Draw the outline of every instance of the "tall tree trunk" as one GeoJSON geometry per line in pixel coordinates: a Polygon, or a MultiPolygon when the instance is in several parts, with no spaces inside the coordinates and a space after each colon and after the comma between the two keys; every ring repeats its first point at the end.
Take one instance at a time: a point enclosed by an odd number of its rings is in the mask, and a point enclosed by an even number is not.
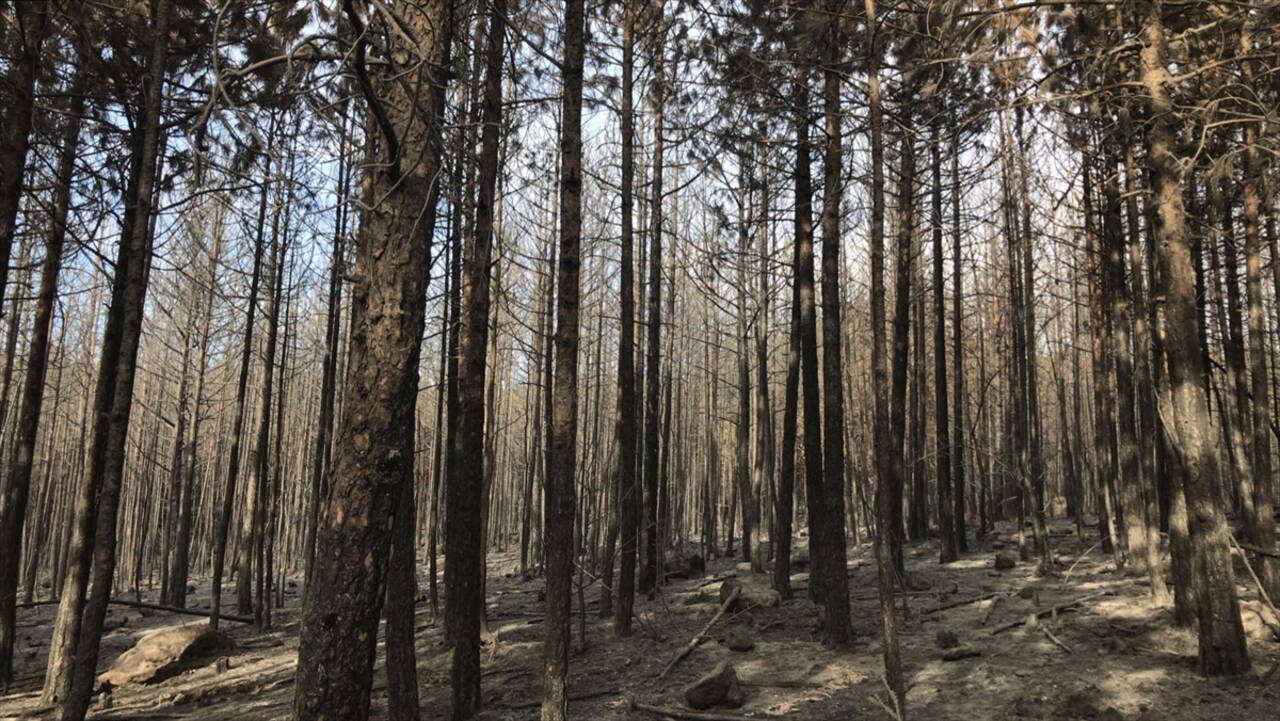
{"type": "MultiPolygon", "coordinates": [[[[645,390],[643,463],[644,505],[643,519],[644,534],[640,591],[652,595],[659,583],[658,490],[659,428],[661,372],[660,367],[661,311],[664,143],[664,113],[666,86],[663,40],[654,37],[653,78],[652,100],[654,113],[653,163],[651,187],[648,271],[647,322],[647,342],[645,366],[646,381],[645,390]]],[[[658,4],[655,27],[661,28],[662,5],[658,4]]]]}
{"type": "MultiPolygon", "coordinates": [[[[420,59],[417,82],[399,83],[401,69],[384,65],[369,79],[363,67],[367,50],[363,40],[356,40],[355,60],[366,79],[361,84],[370,113],[381,116],[368,160],[375,163],[365,177],[365,192],[382,200],[367,206],[357,242],[346,396],[336,437],[332,485],[317,523],[315,555],[303,607],[294,699],[295,720],[368,719],[374,648],[386,584],[396,508],[405,482],[414,477],[413,440],[420,346],[425,323],[425,306],[440,178],[441,124],[447,75],[438,69],[448,66],[454,23],[452,3],[440,0],[401,13],[419,43],[412,49],[394,41],[392,49],[420,59]],[[413,103],[413,87],[426,87],[425,97],[413,103]]],[[[363,36],[363,17],[349,4],[347,18],[358,36],[363,36]]]]}
{"type": "Polygon", "coordinates": [[[906,434],[908,351],[908,336],[910,328],[911,274],[914,237],[916,230],[915,197],[916,168],[914,143],[912,133],[904,128],[901,139],[899,180],[897,234],[895,260],[895,306],[892,324],[892,370],[891,393],[889,401],[890,417],[886,442],[893,465],[888,486],[890,497],[886,501],[890,515],[886,539],[892,552],[896,574],[904,574],[902,524],[902,487],[906,477],[903,444],[906,434]]]}
{"type": "MultiPolygon", "coordinates": [[[[951,445],[948,409],[946,350],[942,210],[941,140],[938,121],[934,120],[932,128],[931,146],[932,186],[932,208],[934,333],[935,419],[935,436],[940,547],[940,563],[948,563],[958,559],[958,547],[953,517],[955,511],[951,475],[951,445]]],[[[961,425],[957,405],[957,426],[961,425]]]]}
{"type": "Polygon", "coordinates": [[[254,572],[262,570],[256,561],[263,536],[266,519],[265,497],[268,478],[272,415],[272,405],[283,280],[282,245],[287,242],[282,236],[280,224],[284,215],[288,212],[286,204],[280,198],[289,192],[277,185],[273,214],[268,269],[270,287],[265,318],[267,323],[257,435],[250,455],[252,476],[248,490],[246,510],[242,517],[237,579],[238,612],[242,614],[252,613],[255,619],[255,626],[262,631],[264,599],[259,596],[254,600],[253,587],[254,572]]]}
{"type": "MultiPolygon", "coordinates": [[[[84,604],[72,671],[61,715],[63,721],[82,721],[88,708],[94,685],[101,637],[116,564],[117,525],[139,344],[141,339],[154,239],[153,215],[157,180],[163,165],[161,115],[168,54],[172,0],[159,0],[152,10],[147,74],[140,92],[142,123],[134,130],[136,178],[132,194],[125,199],[127,215],[116,264],[107,332],[117,337],[104,342],[99,370],[98,413],[95,420],[88,493],[97,496],[94,522],[82,539],[93,537],[92,588],[84,604]]],[[[83,596],[83,583],[69,596],[83,596]]]]}
{"type": "Polygon", "coordinates": [[[47,33],[49,15],[53,8],[47,0],[17,0],[3,30],[9,61],[7,72],[0,76],[0,82],[6,102],[0,112],[0,301],[4,298],[22,194],[24,176],[34,114],[36,77],[42,62],[42,46],[47,33]]]}
{"type": "Polygon", "coordinates": [[[619,275],[619,296],[620,309],[618,359],[617,479],[618,487],[617,499],[620,524],[621,554],[614,631],[620,637],[629,637],[634,604],[641,494],[637,486],[636,469],[636,387],[634,354],[635,344],[634,237],[634,113],[632,105],[634,66],[635,0],[624,0],[623,35],[621,133],[621,249],[619,275]]]}
{"type": "Polygon", "coordinates": [[[482,127],[479,163],[479,199],[476,206],[475,233],[465,259],[465,279],[462,289],[462,316],[458,376],[458,426],[454,449],[454,462],[449,465],[448,511],[445,577],[446,620],[454,646],[451,679],[453,702],[450,713],[454,721],[470,718],[480,707],[480,661],[479,654],[482,607],[482,546],[485,542],[480,529],[484,465],[474,461],[484,454],[485,391],[490,301],[490,274],[495,194],[499,159],[499,136],[502,120],[502,69],[507,3],[503,0],[490,0],[484,60],[482,127]]]}
{"type": "Polygon", "coordinates": [[[12,664],[16,631],[15,623],[19,562],[22,557],[21,548],[38,433],[40,426],[49,354],[50,335],[62,262],[83,110],[83,84],[78,78],[72,86],[56,173],[51,216],[45,234],[45,251],[17,422],[17,434],[7,476],[0,484],[4,488],[0,500],[0,585],[0,687],[5,687],[12,679],[12,664]]]}
{"type": "Polygon", "coordinates": [[[1035,309],[1034,254],[1029,185],[1030,181],[1028,164],[1029,142],[1023,131],[1024,108],[1020,105],[1016,109],[1016,126],[1019,154],[1019,191],[1021,198],[1021,297],[1019,302],[1023,325],[1022,344],[1025,355],[1024,365],[1025,403],[1024,432],[1026,436],[1027,465],[1025,479],[1029,476],[1026,490],[1027,502],[1031,505],[1034,542],[1040,568],[1047,570],[1053,567],[1053,556],[1044,517],[1045,497],[1045,472],[1042,443],[1042,425],[1039,410],[1038,372],[1039,360],[1035,309]]]}
{"type": "Polygon", "coordinates": [[[823,43],[823,95],[825,120],[823,168],[824,174],[824,196],[821,220],[823,251],[822,255],[823,419],[822,495],[810,495],[810,515],[824,514],[822,537],[826,545],[823,555],[828,566],[826,582],[826,646],[845,647],[851,640],[849,609],[844,487],[845,445],[840,270],[842,175],[842,115],[839,65],[843,59],[844,37],[838,29],[843,0],[826,0],[829,29],[823,43]]]}
{"type": "Polygon", "coordinates": [[[1183,469],[1182,478],[1192,525],[1192,550],[1195,558],[1199,635],[1199,664],[1201,672],[1210,676],[1245,673],[1250,665],[1237,599],[1228,545],[1229,531],[1216,497],[1217,461],[1203,383],[1203,367],[1198,344],[1194,278],[1183,208],[1182,167],[1176,156],[1166,48],[1162,0],[1139,0],[1135,4],[1141,24],[1140,79],[1147,92],[1149,124],[1147,138],[1153,197],[1157,211],[1161,287],[1167,340],[1166,350],[1175,419],[1170,432],[1183,469]]]}
{"type": "Polygon", "coordinates": [[[304,540],[306,579],[310,578],[314,560],[315,536],[319,514],[323,501],[333,438],[333,425],[336,391],[336,377],[341,318],[341,300],[345,237],[349,215],[348,202],[351,172],[348,153],[347,122],[347,104],[342,105],[342,121],[339,142],[337,197],[329,276],[325,330],[325,343],[321,374],[320,407],[311,473],[307,517],[304,540]]]}
{"type": "MultiPolygon", "coordinates": [[[[775,556],[773,586],[785,598],[791,597],[790,574],[795,493],[795,469],[801,346],[800,331],[800,303],[799,284],[792,282],[791,307],[788,331],[787,371],[784,390],[780,467],[776,507],[776,529],[772,537],[775,556]]],[[[798,238],[804,228],[804,219],[797,213],[794,220],[794,232],[798,238]]],[[[799,243],[793,243],[792,266],[799,267],[799,243]]]]}
{"type": "Polygon", "coordinates": [[[952,216],[951,220],[953,277],[953,299],[952,318],[953,350],[952,354],[954,406],[956,422],[952,434],[951,458],[953,466],[953,499],[954,510],[952,520],[957,550],[964,553],[968,550],[965,515],[966,511],[965,467],[966,449],[965,422],[966,418],[965,383],[963,347],[963,307],[961,199],[962,191],[959,168],[959,161],[961,150],[961,136],[953,113],[951,120],[952,140],[951,164],[952,216]]]}
{"type": "Polygon", "coordinates": [[[901,483],[889,415],[889,375],[884,337],[886,316],[886,300],[884,236],[885,190],[883,147],[883,113],[880,89],[879,70],[882,58],[878,32],[880,25],[875,0],[864,0],[866,28],[869,139],[871,160],[871,223],[869,231],[871,266],[870,302],[872,346],[871,351],[871,368],[873,395],[873,441],[877,482],[875,493],[875,551],[885,678],[902,721],[906,718],[905,698],[906,690],[896,629],[896,612],[893,589],[898,571],[895,561],[896,525],[901,530],[894,509],[895,502],[900,513],[901,499],[901,483]]]}
{"type": "MultiPolygon", "coordinates": [[[[557,325],[555,337],[555,372],[553,381],[552,458],[546,493],[547,525],[547,579],[542,721],[564,721],[568,719],[568,680],[575,493],[580,275],[582,220],[582,105],[585,34],[585,13],[583,0],[568,0],[565,9],[565,48],[564,52],[560,182],[560,247],[557,284],[557,325]]],[[[661,193],[655,190],[655,199],[660,205],[661,193]]]]}
{"type": "MultiPolygon", "coordinates": [[[[1260,210],[1262,203],[1262,166],[1258,148],[1259,122],[1252,121],[1245,125],[1242,199],[1245,242],[1248,349],[1252,418],[1252,438],[1248,438],[1254,474],[1252,505],[1255,519],[1249,530],[1252,543],[1266,552],[1275,550],[1274,489],[1271,456],[1271,404],[1266,357],[1267,344],[1262,291],[1260,210]]],[[[1273,599],[1280,596],[1280,559],[1264,553],[1255,555],[1255,564],[1262,584],[1273,599]]],[[[1247,20],[1239,41],[1246,87],[1253,91],[1253,61],[1249,59],[1253,49],[1251,21],[1247,20]]]]}
{"type": "Polygon", "coordinates": [[[213,238],[207,262],[208,268],[206,294],[202,302],[199,332],[199,356],[196,366],[196,387],[192,404],[192,428],[190,441],[185,444],[186,453],[180,460],[185,478],[170,572],[171,597],[169,604],[185,608],[190,567],[189,557],[192,533],[198,452],[203,420],[200,410],[204,399],[211,334],[210,330],[218,278],[218,272],[224,228],[222,206],[216,206],[214,212],[213,238]]]}
{"type": "Polygon", "coordinates": [[[830,567],[824,535],[827,527],[822,506],[824,494],[822,428],[814,277],[812,203],[809,126],[809,74],[803,64],[796,64],[796,87],[793,98],[796,124],[795,205],[797,232],[795,240],[797,247],[794,281],[798,288],[803,412],[804,465],[811,568],[809,594],[816,602],[826,602],[830,567]]]}

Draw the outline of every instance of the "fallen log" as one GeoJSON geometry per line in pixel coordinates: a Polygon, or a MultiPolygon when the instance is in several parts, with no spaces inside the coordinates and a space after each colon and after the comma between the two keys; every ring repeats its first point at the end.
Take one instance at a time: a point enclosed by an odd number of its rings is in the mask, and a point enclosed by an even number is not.
{"type": "MultiPolygon", "coordinates": [[[[1087,601],[1104,596],[1111,595],[1111,591],[1102,591],[1086,595],[1076,599],[1039,610],[1034,614],[1034,618],[1039,619],[1076,606],[1087,601]]],[[[1008,630],[1024,625],[1028,619],[1024,619],[1008,623],[993,629],[990,634],[993,636],[1008,630]]]]}
{"type": "Polygon", "coordinates": [[[970,598],[951,602],[941,605],[935,608],[926,610],[921,613],[922,616],[931,614],[987,600],[1006,593],[1005,591],[995,591],[970,598]]]}
{"type": "Polygon", "coordinates": [[[721,605],[718,611],[713,617],[686,645],[667,665],[658,675],[658,679],[662,679],[669,671],[703,641],[708,632],[735,602],[741,593],[741,586],[735,588],[721,605]]]}
{"type": "MultiPolygon", "coordinates": [[[[183,615],[208,618],[211,612],[198,609],[184,608],[120,599],[110,599],[107,604],[119,606],[166,612],[183,615]]],[[[219,619],[248,624],[254,623],[254,618],[247,616],[220,614],[219,619]]],[[[58,604],[58,600],[44,600],[19,604],[19,608],[28,608],[58,604]]]]}

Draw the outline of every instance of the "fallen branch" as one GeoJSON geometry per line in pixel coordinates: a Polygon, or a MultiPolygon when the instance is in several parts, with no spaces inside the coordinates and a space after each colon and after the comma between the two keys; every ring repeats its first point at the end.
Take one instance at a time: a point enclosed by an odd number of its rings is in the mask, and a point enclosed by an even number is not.
{"type": "Polygon", "coordinates": [[[725,574],[717,576],[704,580],[697,584],[694,588],[699,589],[737,576],[736,571],[732,571],[725,574]]]}
{"type": "Polygon", "coordinates": [[[731,605],[737,600],[741,592],[741,586],[734,588],[727,599],[722,603],[718,611],[713,617],[666,666],[657,677],[661,680],[669,671],[703,641],[708,632],[726,612],[731,605]]]}
{"type": "Polygon", "coordinates": [[[1249,551],[1258,555],[1274,558],[1280,558],[1280,553],[1275,550],[1268,550],[1252,545],[1235,541],[1233,536],[1233,541],[1238,548],[1249,551]]]}
{"type": "Polygon", "coordinates": [[[987,608],[980,621],[980,625],[985,627],[986,626],[998,605],[999,601],[1005,597],[1002,595],[997,595],[990,599],[991,605],[987,608]]]}
{"type": "Polygon", "coordinates": [[[947,610],[987,600],[1006,593],[1003,591],[993,591],[979,596],[962,600],[953,601],[925,611],[920,614],[923,616],[947,610]]]}
{"type": "MultiPolygon", "coordinates": [[[[1076,606],[1086,601],[1112,594],[1108,591],[1101,591],[1096,593],[1086,595],[1073,600],[1037,611],[1034,615],[1034,618],[1039,619],[1076,606]]],[[[1028,620],[1023,619],[1002,625],[992,630],[990,634],[993,636],[1008,630],[1024,625],[1028,620]]]]}
{"type": "Polygon", "coordinates": [[[1102,541],[1097,541],[1085,551],[1079,555],[1069,568],[1063,578],[1063,587],[1065,587],[1072,573],[1081,561],[1093,551],[1102,541]]]}
{"type": "Polygon", "coordinates": [[[1047,628],[1042,626],[1040,629],[1045,636],[1055,645],[1068,654],[1072,653],[1072,649],[1051,633],[1047,628]]]}
{"type": "Polygon", "coordinates": [[[695,712],[676,708],[655,706],[638,702],[633,699],[629,699],[630,709],[643,711],[663,717],[682,719],[689,721],[758,721],[750,717],[734,714],[707,712],[695,712]]]}
{"type": "MultiPolygon", "coordinates": [[[[120,599],[110,599],[107,604],[142,609],[167,612],[177,614],[208,618],[211,612],[195,609],[184,608],[120,599]]],[[[254,623],[254,618],[246,616],[220,614],[219,619],[248,624],[254,623]]],[[[53,605],[60,602],[56,600],[45,600],[20,604],[19,608],[29,608],[47,605],[53,605]]]]}
{"type": "MultiPolygon", "coordinates": [[[[608,695],[614,695],[620,690],[616,687],[607,688],[581,692],[575,694],[570,693],[567,700],[572,702],[577,701],[588,700],[608,695]]],[[[535,701],[530,701],[513,704],[506,704],[495,707],[505,710],[520,710],[540,707],[543,702],[542,698],[535,701]]]]}
{"type": "MultiPolygon", "coordinates": [[[[1229,538],[1234,545],[1241,551],[1241,557],[1247,570],[1254,581],[1259,592],[1260,597],[1276,616],[1280,618],[1280,612],[1272,602],[1264,586],[1255,572],[1247,557],[1243,552],[1244,546],[1237,541],[1232,534],[1229,534],[1229,538]]],[[[1274,627],[1259,613],[1259,617],[1262,621],[1272,632],[1278,638],[1280,638],[1280,630],[1274,627]]]]}

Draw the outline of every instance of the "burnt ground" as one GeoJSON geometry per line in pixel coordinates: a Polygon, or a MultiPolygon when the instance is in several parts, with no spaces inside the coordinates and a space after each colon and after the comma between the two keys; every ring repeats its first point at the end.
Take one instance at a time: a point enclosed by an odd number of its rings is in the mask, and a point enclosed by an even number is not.
{"type": "MultiPolygon", "coordinates": [[[[908,716],[918,719],[1049,719],[1274,721],[1280,717],[1280,643],[1267,625],[1280,626],[1260,600],[1242,564],[1237,575],[1254,670],[1243,678],[1210,681],[1197,675],[1195,632],[1172,626],[1169,611],[1151,606],[1145,578],[1119,573],[1095,545],[1096,533],[1078,540],[1067,523],[1054,523],[1052,541],[1060,565],[1055,575],[1038,577],[1030,563],[999,572],[993,568],[994,545],[1016,556],[1007,526],[953,564],[939,566],[934,542],[907,547],[909,589],[898,597],[902,651],[908,683],[908,716]],[[1020,621],[1035,611],[1086,596],[1078,606],[1044,617],[1033,629],[1021,624],[995,635],[992,630],[1020,621]],[[981,655],[944,662],[938,632],[953,632],[960,643],[981,655]]],[[[776,607],[756,607],[722,617],[699,646],[662,680],[657,675],[717,611],[719,578],[734,574],[750,589],[765,589],[768,579],[739,569],[731,559],[712,560],[703,579],[670,580],[655,600],[637,600],[634,637],[614,639],[609,621],[597,618],[598,585],[588,585],[585,644],[581,638],[576,601],[570,711],[574,719],[656,719],[650,712],[630,709],[629,701],[684,709],[682,688],[722,659],[732,661],[745,691],[745,704],[734,715],[802,721],[891,717],[877,702],[889,699],[882,680],[874,565],[869,546],[849,549],[854,646],[833,651],[822,647],[818,608],[801,593],[776,607]],[[754,639],[754,650],[731,652],[723,641],[732,630],[754,639]]],[[[237,645],[222,662],[209,657],[163,682],[125,685],[99,697],[92,719],[183,719],[252,721],[289,718],[298,631],[298,589],[291,584],[272,630],[261,634],[246,624],[223,624],[237,645]]],[[[540,695],[542,580],[516,578],[511,555],[490,554],[489,612],[491,636],[483,651],[484,719],[537,719],[540,695]]],[[[56,606],[20,609],[16,683],[0,701],[0,719],[40,717],[36,703],[56,606]]],[[[418,607],[419,676],[424,720],[447,717],[449,656],[442,648],[440,622],[432,617],[424,596],[418,607]]],[[[104,670],[145,631],[202,620],[166,612],[112,606],[101,656],[104,670]]],[[[385,680],[380,670],[375,677],[374,718],[385,718],[385,680]]],[[[200,587],[193,599],[207,599],[207,588],[200,587]]]]}

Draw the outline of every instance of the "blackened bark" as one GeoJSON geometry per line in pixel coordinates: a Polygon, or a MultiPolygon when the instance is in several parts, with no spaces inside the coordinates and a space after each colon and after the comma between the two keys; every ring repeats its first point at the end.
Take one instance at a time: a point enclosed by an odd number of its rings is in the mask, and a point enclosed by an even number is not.
{"type": "Polygon", "coordinates": [[[16,597],[23,530],[26,514],[44,394],[49,352],[50,333],[57,295],[76,158],[79,141],[83,108],[82,83],[74,82],[57,168],[51,217],[45,233],[45,250],[17,421],[16,435],[9,473],[2,483],[3,494],[0,498],[0,563],[0,687],[11,682],[15,634],[16,597]]]}
{"type": "Polygon", "coordinates": [[[94,534],[92,587],[84,606],[75,653],[75,662],[61,716],[63,721],[83,721],[93,690],[105,614],[112,589],[116,560],[117,524],[137,362],[154,241],[153,212],[157,179],[160,173],[162,137],[161,114],[169,44],[169,29],[173,6],[171,0],[161,0],[153,7],[147,74],[140,92],[142,122],[135,131],[137,179],[133,194],[124,201],[133,208],[131,222],[126,222],[121,240],[108,319],[108,332],[118,332],[119,342],[115,349],[105,343],[99,369],[99,394],[110,397],[106,412],[96,416],[89,480],[98,497],[94,534]]]}
{"type": "Polygon", "coordinates": [[[915,197],[916,168],[914,143],[910,129],[904,129],[901,136],[899,183],[897,206],[898,216],[895,263],[895,306],[892,324],[892,372],[889,431],[886,442],[893,465],[888,489],[890,497],[885,500],[892,518],[888,519],[886,539],[892,552],[896,574],[903,574],[902,484],[905,478],[905,461],[902,444],[906,433],[906,413],[912,255],[916,228],[915,197]]]}
{"type": "Polygon", "coordinates": [[[40,69],[43,43],[46,35],[51,4],[46,0],[19,0],[13,4],[12,23],[4,31],[10,61],[7,74],[0,75],[0,85],[4,90],[0,95],[7,99],[0,112],[0,299],[4,299],[19,207],[21,203],[23,183],[34,113],[36,77],[40,69]]]}
{"type": "Polygon", "coordinates": [[[823,556],[828,565],[826,583],[826,645],[830,647],[846,646],[851,640],[852,632],[850,628],[844,491],[845,445],[840,270],[842,171],[842,116],[840,84],[844,39],[839,30],[838,14],[843,3],[837,0],[825,2],[830,28],[823,44],[824,159],[824,195],[821,222],[823,250],[822,256],[823,420],[822,495],[810,495],[810,516],[822,514],[824,549],[823,556]]]}
{"type": "Polygon", "coordinates": [[[640,495],[636,475],[636,386],[634,353],[635,343],[634,240],[634,115],[633,108],[635,7],[634,0],[626,0],[624,7],[623,32],[621,133],[621,249],[619,275],[620,313],[618,356],[618,409],[617,432],[618,456],[617,476],[618,488],[617,500],[621,543],[621,555],[614,631],[620,638],[631,635],[631,619],[634,605],[640,510],[640,495]]]}
{"type": "Polygon", "coordinates": [[[796,263],[794,282],[798,289],[800,322],[802,395],[804,414],[804,461],[811,570],[809,596],[817,602],[825,602],[830,568],[825,537],[827,525],[822,507],[824,493],[822,429],[814,276],[811,171],[811,154],[809,134],[809,79],[807,69],[797,64],[794,97],[796,157],[795,165],[796,263]]]}
{"type": "MultiPolygon", "coordinates": [[[[575,504],[580,270],[580,251],[582,228],[582,109],[585,19],[584,0],[568,0],[565,9],[565,48],[564,52],[560,182],[560,245],[557,286],[557,325],[555,337],[555,370],[553,382],[552,459],[546,494],[547,524],[547,579],[542,721],[564,721],[568,719],[568,683],[575,504]]],[[[660,205],[661,195],[655,191],[655,199],[660,205]]]]}
{"type": "MultiPolygon", "coordinates": [[[[654,130],[650,209],[647,312],[647,341],[645,365],[646,380],[644,417],[643,478],[644,493],[642,566],[639,585],[640,591],[652,595],[659,581],[658,574],[659,540],[658,529],[658,482],[660,391],[661,384],[660,359],[661,325],[663,199],[665,82],[664,43],[657,38],[653,57],[654,77],[653,84],[654,130]]],[[[662,23],[659,12],[658,27],[662,23]]]]}
{"type": "Polygon", "coordinates": [[[482,607],[482,517],[483,463],[474,462],[484,456],[485,391],[490,303],[490,273],[500,132],[502,120],[502,64],[506,27],[506,0],[491,0],[487,18],[488,28],[484,58],[484,80],[479,175],[474,238],[466,256],[462,297],[458,382],[458,424],[448,484],[447,559],[445,569],[446,621],[454,648],[451,676],[452,698],[451,718],[458,721],[472,717],[480,707],[480,661],[479,654],[482,607]]]}
{"type": "Polygon", "coordinates": [[[890,425],[888,402],[889,374],[884,340],[886,289],[884,275],[884,230],[885,192],[883,146],[883,114],[880,91],[879,69],[882,58],[878,31],[880,26],[875,0],[864,0],[866,27],[869,141],[872,168],[870,244],[871,268],[870,302],[872,343],[871,364],[873,395],[873,440],[877,481],[875,493],[875,532],[874,549],[877,567],[877,584],[881,619],[882,647],[886,683],[894,697],[900,715],[905,714],[905,682],[896,630],[896,612],[893,587],[898,574],[895,558],[896,533],[900,531],[901,525],[895,514],[893,504],[901,508],[901,483],[890,425]]]}
{"type": "MultiPolygon", "coordinates": [[[[374,648],[386,585],[396,506],[406,480],[413,477],[414,460],[412,454],[419,357],[439,185],[441,119],[454,20],[451,1],[441,0],[399,12],[417,37],[418,47],[400,49],[419,61],[417,83],[400,83],[400,69],[383,65],[365,87],[366,103],[379,103],[391,128],[374,141],[364,192],[381,200],[367,206],[357,241],[346,395],[335,441],[332,483],[317,524],[315,555],[303,607],[294,701],[295,720],[368,719],[374,648]],[[401,153],[416,160],[401,165],[401,153]]],[[[363,24],[354,7],[348,6],[348,18],[358,29],[363,24]]],[[[356,51],[361,64],[367,49],[356,51]]]]}
{"type": "Polygon", "coordinates": [[[954,506],[951,473],[951,442],[948,410],[945,315],[942,210],[941,137],[935,120],[931,141],[932,190],[931,195],[932,210],[931,221],[932,228],[934,329],[935,423],[935,437],[940,548],[940,562],[947,563],[958,560],[958,547],[953,520],[954,506]]]}

